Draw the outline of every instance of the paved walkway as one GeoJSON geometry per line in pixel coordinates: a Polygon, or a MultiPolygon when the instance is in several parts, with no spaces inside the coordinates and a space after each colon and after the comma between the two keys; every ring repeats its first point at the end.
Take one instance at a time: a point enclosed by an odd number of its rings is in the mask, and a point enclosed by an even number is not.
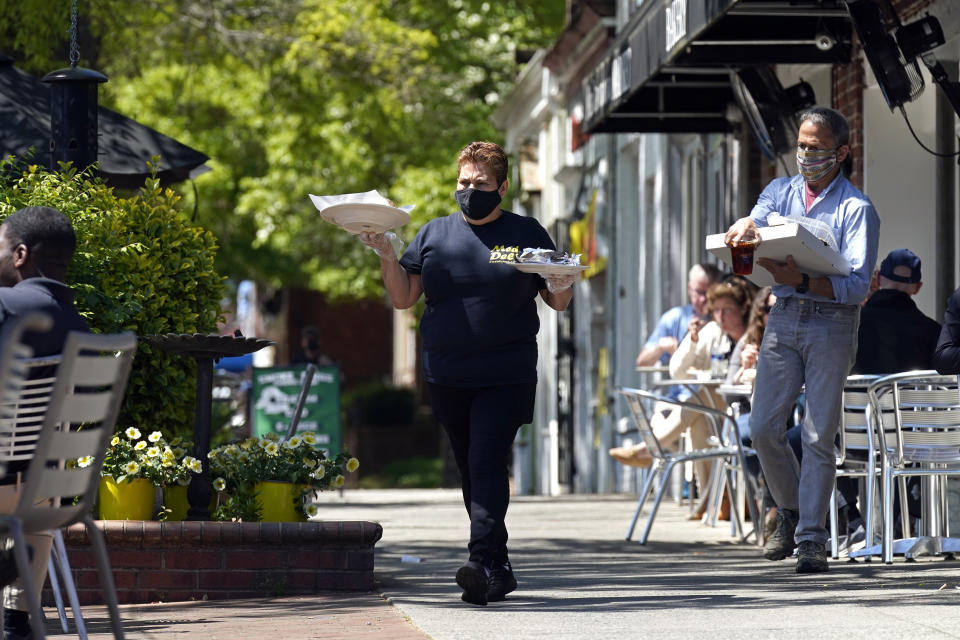
{"type": "MultiPolygon", "coordinates": [[[[900,557],[893,564],[836,561],[827,575],[796,576],[792,560],[775,563],[762,560],[756,547],[730,539],[727,525],[710,528],[686,520],[686,509],[665,503],[646,547],[622,540],[635,500],[626,496],[521,497],[513,500],[508,518],[511,553],[521,587],[504,602],[476,608],[462,603],[452,577],[464,556],[467,525],[458,491],[394,491],[327,493],[325,518],[377,520],[384,526],[384,537],[377,547],[376,569],[379,594],[339,594],[254,601],[161,604],[123,607],[128,639],[179,637],[267,640],[372,638],[454,640],[466,639],[697,638],[960,638],[960,562],[927,557],[908,564],[900,557]]],[[[88,614],[95,640],[109,637],[102,608],[91,608],[88,614]]]]}

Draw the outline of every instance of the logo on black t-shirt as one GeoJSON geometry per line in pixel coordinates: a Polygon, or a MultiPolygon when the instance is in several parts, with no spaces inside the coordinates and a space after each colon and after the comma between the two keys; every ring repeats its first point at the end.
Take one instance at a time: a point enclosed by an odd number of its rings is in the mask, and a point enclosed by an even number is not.
{"type": "Polygon", "coordinates": [[[510,246],[496,245],[491,251],[489,261],[491,263],[502,263],[515,262],[516,258],[519,253],[519,247],[515,246],[510,246]]]}

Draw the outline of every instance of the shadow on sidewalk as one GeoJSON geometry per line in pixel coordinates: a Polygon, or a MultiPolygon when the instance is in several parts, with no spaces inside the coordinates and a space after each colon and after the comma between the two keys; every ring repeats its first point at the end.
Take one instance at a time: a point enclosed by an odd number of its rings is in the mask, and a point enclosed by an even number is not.
{"type": "MultiPolygon", "coordinates": [[[[496,608],[573,612],[756,608],[767,602],[790,602],[813,606],[834,603],[844,591],[854,598],[868,597],[871,605],[909,607],[918,604],[918,597],[904,598],[903,591],[929,588],[932,598],[919,597],[923,604],[956,605],[955,598],[935,597],[942,584],[954,591],[960,562],[928,558],[919,561],[888,566],[878,562],[831,561],[828,574],[796,575],[794,559],[775,562],[764,560],[758,547],[732,541],[703,544],[651,542],[644,546],[625,541],[548,539],[533,549],[528,541],[510,554],[521,587],[496,608]]],[[[396,602],[462,607],[453,574],[464,558],[463,550],[407,541],[401,554],[423,558],[420,564],[403,564],[393,547],[377,551],[377,588],[396,602]]]]}

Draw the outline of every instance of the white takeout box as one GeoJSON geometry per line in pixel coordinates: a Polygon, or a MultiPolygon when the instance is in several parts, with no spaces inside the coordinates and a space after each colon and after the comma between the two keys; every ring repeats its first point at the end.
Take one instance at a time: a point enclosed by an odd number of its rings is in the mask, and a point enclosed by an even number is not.
{"type": "MultiPolygon", "coordinates": [[[[759,247],[755,250],[753,273],[745,277],[758,286],[772,286],[776,284],[770,272],[756,263],[757,258],[768,258],[784,263],[787,255],[792,255],[801,270],[811,276],[838,275],[849,275],[851,268],[847,260],[798,223],[786,223],[758,228],[761,240],[759,247]]],[[[706,249],[726,264],[731,265],[731,250],[724,242],[724,233],[710,235],[706,237],[706,249]]]]}

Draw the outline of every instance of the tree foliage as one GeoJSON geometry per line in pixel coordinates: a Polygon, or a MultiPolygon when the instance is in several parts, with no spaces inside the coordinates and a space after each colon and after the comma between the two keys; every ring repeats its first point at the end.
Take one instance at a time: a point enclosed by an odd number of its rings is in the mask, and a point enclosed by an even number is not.
{"type": "MultiPolygon", "coordinates": [[[[332,297],[362,298],[381,291],[377,260],[355,238],[321,221],[306,195],[376,190],[402,204],[416,204],[413,223],[400,232],[408,240],[425,219],[452,210],[456,152],[472,139],[499,139],[488,117],[516,78],[515,52],[550,43],[561,25],[565,3],[469,0],[138,0],[80,2],[82,63],[105,72],[111,81],[101,87],[103,103],[209,154],[212,171],[196,179],[198,222],[214,232],[223,247],[217,257],[220,273],[253,278],[265,284],[310,286],[332,297]]],[[[28,3],[0,0],[0,43],[28,69],[40,73],[65,65],[67,3],[49,0],[28,3]]],[[[191,188],[183,196],[193,206],[191,188]]]]}
{"type": "MultiPolygon", "coordinates": [[[[78,238],[76,251],[66,281],[76,291],[75,305],[95,333],[135,332],[138,336],[169,333],[208,333],[215,330],[226,288],[213,266],[217,245],[212,233],[187,222],[179,209],[179,196],[150,177],[137,194],[124,198],[101,181],[69,169],[53,173],[33,166],[18,167],[0,160],[0,222],[13,211],[28,206],[50,206],[61,210],[72,222],[78,238]]],[[[121,428],[155,425],[170,434],[190,430],[194,421],[195,391],[195,364],[191,358],[166,354],[140,340],[117,425],[121,428]]]]}

